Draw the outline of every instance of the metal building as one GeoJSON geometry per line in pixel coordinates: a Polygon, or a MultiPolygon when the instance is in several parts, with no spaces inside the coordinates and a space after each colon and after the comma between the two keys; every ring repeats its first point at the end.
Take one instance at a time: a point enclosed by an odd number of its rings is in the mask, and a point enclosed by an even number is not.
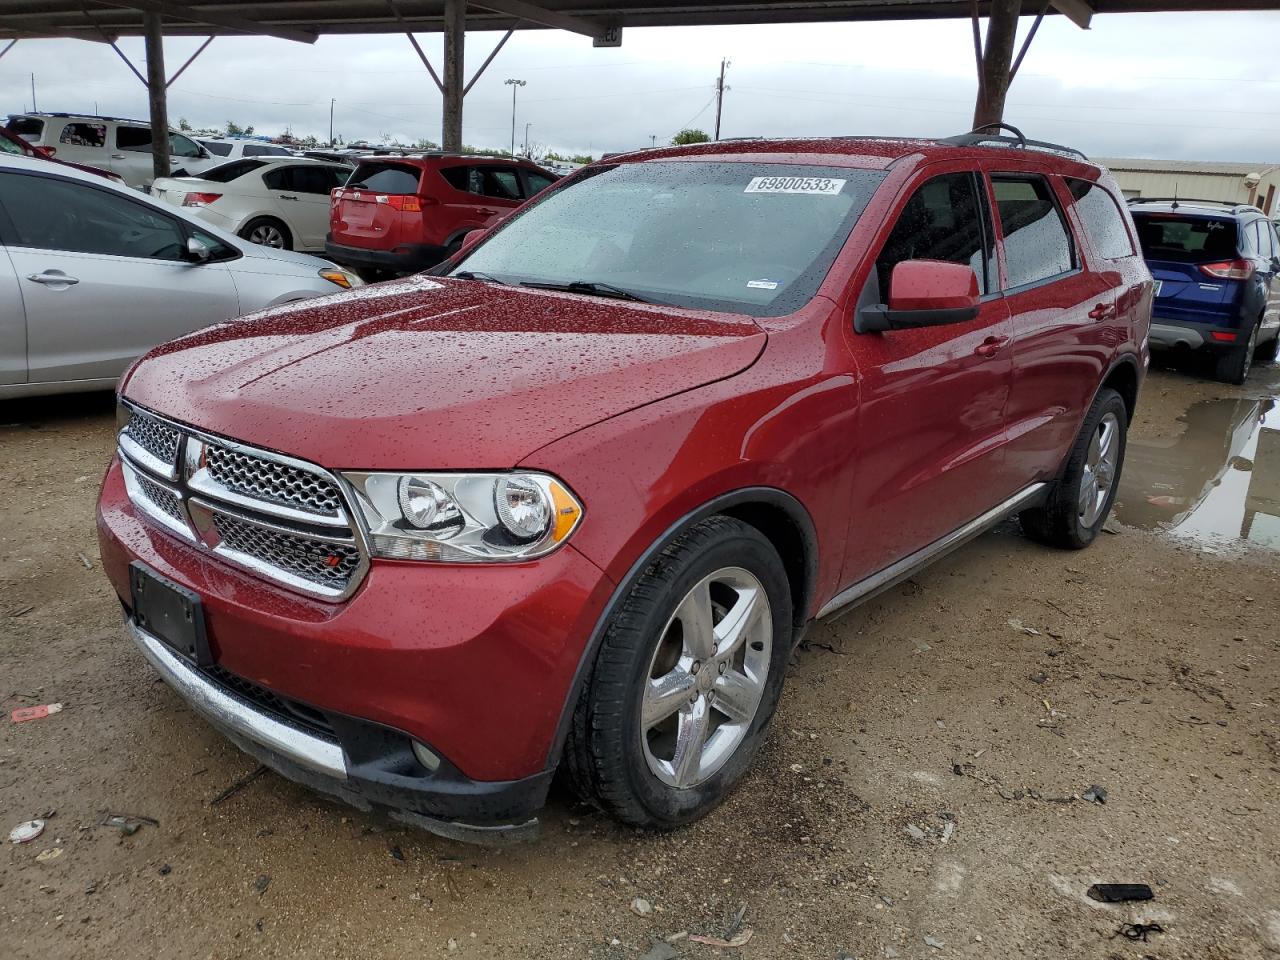
{"type": "Polygon", "coordinates": [[[1093,158],[1110,168],[1126,197],[1179,197],[1251,204],[1256,205],[1273,218],[1280,217],[1280,164],[1110,158],[1093,158]]]}

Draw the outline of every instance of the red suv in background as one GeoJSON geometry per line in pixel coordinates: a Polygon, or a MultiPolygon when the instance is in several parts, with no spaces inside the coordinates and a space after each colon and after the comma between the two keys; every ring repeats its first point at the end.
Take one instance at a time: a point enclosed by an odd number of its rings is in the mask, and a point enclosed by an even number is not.
{"type": "MultiPolygon", "coordinates": [[[[1095,539],[1115,498],[1129,424],[1146,368],[1153,285],[1115,181],[1085,157],[1028,141],[970,135],[946,141],[847,138],[719,143],[614,156],[544,194],[433,274],[283,308],[176,340],[147,354],[122,381],[119,451],[106,476],[97,513],[102,559],[139,649],[191,706],[247,751],[293,780],[448,834],[478,836],[531,825],[558,768],[590,800],[627,824],[668,829],[706,814],[744,774],[779,700],[790,653],[809,623],[847,611],[1014,513],[1033,539],[1079,549],[1095,539]]],[[[442,178],[451,169],[387,159],[378,168],[442,178]]]]}
{"type": "Polygon", "coordinates": [[[329,235],[326,240],[326,254],[339,263],[374,273],[408,274],[435,265],[459,250],[466,232],[490,227],[558,178],[527,160],[466,155],[433,154],[420,156],[368,158],[359,162],[344,187],[332,191],[329,235]]]}

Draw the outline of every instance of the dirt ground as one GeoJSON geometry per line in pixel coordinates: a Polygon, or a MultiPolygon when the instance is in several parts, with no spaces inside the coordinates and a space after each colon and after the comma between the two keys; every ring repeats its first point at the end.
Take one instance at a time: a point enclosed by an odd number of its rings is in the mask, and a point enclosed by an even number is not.
{"type": "Polygon", "coordinates": [[[269,773],[215,806],[210,801],[256,766],[190,713],[121,634],[118,607],[98,568],[92,515],[95,492],[113,444],[113,403],[101,394],[0,405],[0,828],[55,810],[42,837],[0,852],[0,958],[539,958],[871,958],[994,957],[1211,959],[1280,957],[1280,558],[1267,544],[1277,488],[1280,367],[1257,370],[1245,388],[1222,387],[1181,371],[1155,371],[1145,387],[1117,518],[1089,552],[1059,553],[1031,544],[1010,523],[843,620],[815,628],[796,655],[770,741],[744,785],[704,823],[666,836],[635,834],[554,794],[539,841],[503,851],[461,846],[332,804],[269,773]],[[1149,882],[1155,901],[1115,907],[1085,898],[1091,882],[1149,882]],[[751,939],[736,949],[694,943],[690,935],[723,935],[742,904],[751,939]],[[61,700],[64,712],[23,724],[8,722],[12,708],[61,700]],[[107,812],[153,817],[131,836],[99,823],[107,812]],[[1125,922],[1159,924],[1144,943],[1117,934],[1125,922]],[[1105,805],[1079,798],[1093,784],[1106,788],[1105,805]],[[653,905],[647,917],[631,911],[636,897],[653,905]],[[1188,433],[1212,411],[1203,437],[1188,433]]]}

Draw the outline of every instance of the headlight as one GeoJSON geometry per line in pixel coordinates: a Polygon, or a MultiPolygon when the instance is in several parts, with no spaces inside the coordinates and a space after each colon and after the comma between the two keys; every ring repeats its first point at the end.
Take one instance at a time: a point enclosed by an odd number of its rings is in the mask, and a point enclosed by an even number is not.
{"type": "Polygon", "coordinates": [[[351,289],[363,286],[364,282],[355,273],[336,266],[322,269],[318,272],[319,276],[345,289],[351,289]]]}
{"type": "Polygon", "coordinates": [[[582,515],[582,506],[566,486],[553,477],[538,473],[352,473],[342,474],[354,490],[357,507],[370,548],[375,555],[388,558],[452,562],[486,562],[526,560],[547,554],[570,537],[582,515]]]}

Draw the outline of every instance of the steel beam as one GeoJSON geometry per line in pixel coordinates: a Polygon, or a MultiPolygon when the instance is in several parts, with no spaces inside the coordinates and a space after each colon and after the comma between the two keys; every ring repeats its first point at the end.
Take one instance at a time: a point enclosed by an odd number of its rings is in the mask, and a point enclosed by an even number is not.
{"type": "Polygon", "coordinates": [[[165,83],[166,89],[171,86],[214,40],[214,36],[209,36],[201,45],[165,83]]]}
{"type": "Polygon", "coordinates": [[[1087,0],[1052,0],[1052,6],[1082,29],[1089,29],[1092,16],[1095,12],[1093,4],[1087,0]]]}
{"type": "Polygon", "coordinates": [[[510,15],[522,20],[587,36],[597,39],[603,39],[607,24],[597,20],[585,18],[550,10],[522,0],[474,0],[474,5],[482,9],[510,15]]]}
{"type": "Polygon", "coordinates": [[[463,97],[467,94],[495,58],[502,48],[514,33],[516,28],[513,27],[507,31],[463,89],[463,97]]]}
{"type": "Polygon", "coordinates": [[[146,14],[167,15],[196,23],[220,26],[250,35],[262,35],[306,43],[314,43],[318,37],[317,33],[299,28],[266,24],[239,16],[205,9],[198,9],[165,0],[88,0],[96,5],[137,10],[141,10],[146,14]]]}
{"type": "Polygon", "coordinates": [[[168,134],[166,78],[163,54],[163,25],[161,13],[155,11],[144,11],[145,44],[147,64],[147,83],[149,96],[154,178],[167,177],[170,172],[170,147],[168,134]]]}

